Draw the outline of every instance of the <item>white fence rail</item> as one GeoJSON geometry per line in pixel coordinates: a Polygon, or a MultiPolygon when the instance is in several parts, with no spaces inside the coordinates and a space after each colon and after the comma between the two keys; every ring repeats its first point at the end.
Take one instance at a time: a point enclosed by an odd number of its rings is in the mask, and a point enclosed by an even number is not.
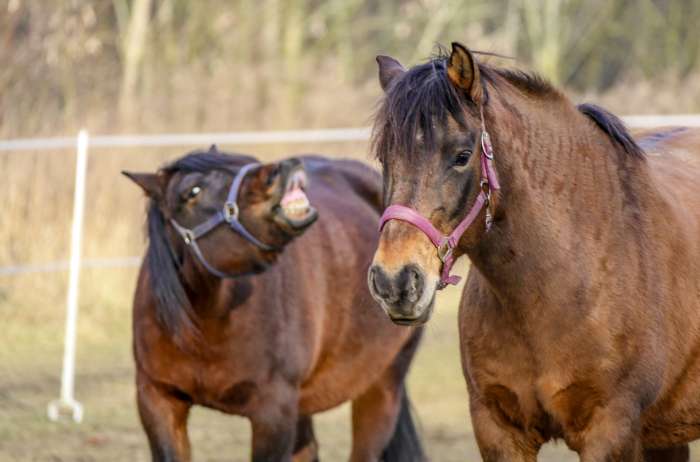
{"type": "MultiPolygon", "coordinates": [[[[94,136],[90,139],[90,148],[122,148],[145,147],[189,146],[208,146],[212,144],[241,145],[279,144],[284,143],[366,141],[370,136],[370,128],[343,128],[337,129],[275,131],[258,131],[223,133],[167,134],[140,135],[94,136]]],[[[59,149],[70,149],[76,146],[76,137],[54,137],[52,138],[37,138],[19,139],[0,141],[0,151],[38,150],[59,149]]]]}
{"type": "MultiPolygon", "coordinates": [[[[20,139],[0,141],[0,151],[59,150],[76,148],[76,181],[71,239],[71,260],[54,262],[0,267],[0,278],[24,274],[69,271],[69,282],[63,364],[60,397],[48,405],[48,417],[56,421],[64,411],[70,411],[74,422],[81,422],[83,414],[82,406],[74,397],[75,354],[80,268],[108,268],[138,266],[141,257],[126,257],[103,259],[81,259],[85,179],[88,157],[88,149],[107,148],[159,147],[172,146],[207,146],[211,144],[236,145],[251,145],[285,143],[355,142],[369,140],[370,128],[346,128],[338,129],[256,132],[145,135],[97,136],[89,138],[87,132],[81,131],[77,138],[67,137],[20,139]]],[[[628,116],[623,119],[632,128],[643,128],[665,126],[685,126],[700,127],[700,115],[675,115],[671,116],[628,116]]]]}

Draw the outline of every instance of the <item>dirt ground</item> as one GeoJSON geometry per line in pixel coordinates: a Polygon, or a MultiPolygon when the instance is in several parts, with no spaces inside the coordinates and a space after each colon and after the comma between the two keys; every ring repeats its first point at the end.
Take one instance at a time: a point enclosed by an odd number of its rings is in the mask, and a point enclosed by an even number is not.
{"type": "MultiPolygon", "coordinates": [[[[130,311],[129,300],[135,276],[134,270],[95,270],[86,272],[83,285],[86,299],[94,302],[81,305],[76,386],[76,396],[85,406],[85,421],[79,425],[69,422],[51,423],[46,416],[46,404],[58,395],[63,331],[63,298],[50,305],[23,306],[0,300],[0,312],[3,316],[2,339],[0,351],[0,461],[147,461],[149,456],[146,441],[138,422],[134,402],[133,374],[130,347],[130,311]],[[100,299],[99,294],[112,294],[100,299]]],[[[410,376],[409,388],[427,450],[434,462],[480,461],[469,421],[467,399],[459,362],[456,316],[459,289],[451,288],[442,293],[410,376]]],[[[196,407],[189,424],[195,461],[248,461],[250,432],[247,420],[196,407]]],[[[327,461],[345,461],[349,453],[349,409],[347,405],[315,417],[315,424],[321,447],[321,459],[327,461]]],[[[538,460],[552,462],[577,460],[562,443],[546,447],[538,460]]],[[[42,284],[38,281],[35,290],[41,290],[42,284]]]]}

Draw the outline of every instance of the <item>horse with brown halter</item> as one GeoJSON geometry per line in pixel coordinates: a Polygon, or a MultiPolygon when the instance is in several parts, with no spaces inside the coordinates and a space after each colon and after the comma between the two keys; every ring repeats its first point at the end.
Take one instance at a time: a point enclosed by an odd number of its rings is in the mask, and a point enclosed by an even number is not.
{"type": "Polygon", "coordinates": [[[436,290],[457,280],[448,274],[453,259],[466,254],[472,262],[460,304],[459,321],[461,351],[474,431],[484,461],[535,461],[540,447],[551,438],[561,438],[585,461],[688,461],[688,443],[700,435],[700,165],[687,159],[700,158],[700,132],[681,128],[656,130],[635,141],[617,117],[594,105],[573,105],[564,95],[539,77],[478,63],[470,51],[456,42],[450,52],[407,70],[391,57],[378,57],[380,82],[386,93],[374,124],[374,150],[383,167],[385,203],[391,204],[383,218],[380,243],[368,276],[371,291],[392,319],[403,324],[421,324],[429,319],[436,290]]]}
{"type": "Polygon", "coordinates": [[[139,413],[155,461],[183,461],[191,459],[186,425],[189,409],[196,404],[249,418],[252,425],[252,461],[318,461],[311,415],[352,400],[353,461],[423,461],[421,446],[412,421],[404,379],[420,338],[421,328],[399,328],[386,319],[369,294],[364,277],[377,244],[376,228],[381,204],[380,175],[358,162],[309,156],[262,165],[249,156],[220,154],[213,148],[208,152],[191,153],[153,174],[124,173],[148,194],[148,249],[139,275],[133,310],[133,340],[139,413]]]}

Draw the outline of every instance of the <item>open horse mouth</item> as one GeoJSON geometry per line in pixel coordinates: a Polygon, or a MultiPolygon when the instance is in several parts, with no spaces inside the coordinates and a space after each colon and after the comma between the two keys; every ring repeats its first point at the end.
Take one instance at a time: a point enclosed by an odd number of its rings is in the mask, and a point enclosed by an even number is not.
{"type": "Polygon", "coordinates": [[[308,183],[307,177],[302,165],[298,164],[292,168],[285,176],[282,195],[279,204],[275,209],[275,217],[277,222],[288,231],[297,234],[305,229],[317,219],[318,215],[317,211],[310,203],[305,191],[308,183]]]}

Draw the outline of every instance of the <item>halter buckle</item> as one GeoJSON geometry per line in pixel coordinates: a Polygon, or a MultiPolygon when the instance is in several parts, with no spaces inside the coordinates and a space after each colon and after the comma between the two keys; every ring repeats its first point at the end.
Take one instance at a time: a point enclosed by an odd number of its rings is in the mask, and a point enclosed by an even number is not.
{"type": "Polygon", "coordinates": [[[491,197],[491,188],[488,179],[484,178],[480,181],[480,186],[482,190],[486,197],[487,204],[487,206],[490,201],[491,197]]]}
{"type": "Polygon", "coordinates": [[[437,248],[437,253],[439,258],[444,264],[448,258],[452,255],[454,249],[450,242],[449,238],[445,238],[441,244],[437,248]]]}
{"type": "Polygon", "coordinates": [[[485,195],[485,204],[486,208],[485,223],[486,231],[489,231],[491,229],[493,222],[493,216],[490,210],[491,194],[491,190],[490,185],[487,179],[482,179],[480,183],[482,190],[485,195]]]}
{"type": "Polygon", "coordinates": [[[233,221],[238,219],[239,211],[238,206],[236,202],[226,202],[223,209],[224,217],[225,221],[229,223],[233,221]]]}
{"type": "Polygon", "coordinates": [[[193,231],[189,229],[182,229],[181,232],[184,241],[187,245],[191,245],[194,242],[195,238],[193,231]]]}

